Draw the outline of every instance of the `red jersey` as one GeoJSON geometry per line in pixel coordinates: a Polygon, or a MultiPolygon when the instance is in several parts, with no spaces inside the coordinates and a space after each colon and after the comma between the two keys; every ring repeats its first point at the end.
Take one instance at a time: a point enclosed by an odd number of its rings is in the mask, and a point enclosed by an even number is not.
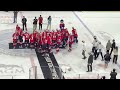
{"type": "Polygon", "coordinates": [[[65,37],[68,37],[69,35],[69,34],[68,30],[65,30],[65,37]]]}
{"type": "Polygon", "coordinates": [[[52,40],[56,40],[57,39],[57,35],[55,34],[52,35],[52,40]]]}
{"type": "Polygon", "coordinates": [[[74,39],[73,35],[70,35],[68,39],[70,45],[71,44],[72,44],[74,40],[74,39]]]}
{"type": "Polygon", "coordinates": [[[35,39],[37,39],[38,33],[39,32],[34,32],[33,34],[35,39]]]}
{"type": "Polygon", "coordinates": [[[57,35],[58,37],[61,36],[61,31],[57,31],[57,35]]]}
{"type": "Polygon", "coordinates": [[[40,24],[44,23],[43,22],[43,18],[42,17],[38,17],[40,18],[38,19],[40,24]]]}
{"type": "Polygon", "coordinates": [[[61,28],[65,27],[64,23],[60,23],[59,27],[60,25],[60,29],[61,28]]]}
{"type": "Polygon", "coordinates": [[[17,32],[20,28],[17,24],[16,27],[17,32]]]}
{"type": "Polygon", "coordinates": [[[47,44],[48,42],[47,38],[43,39],[43,44],[47,44]]]}
{"type": "Polygon", "coordinates": [[[30,43],[34,43],[34,35],[32,33],[30,36],[30,43]]]}
{"type": "Polygon", "coordinates": [[[43,32],[42,35],[43,40],[45,37],[46,39],[47,34],[46,36],[46,32],[43,32]]]}
{"type": "Polygon", "coordinates": [[[19,35],[17,34],[19,33],[15,33],[12,35],[13,39],[13,40],[17,40],[19,35]]]}
{"type": "Polygon", "coordinates": [[[57,36],[57,44],[59,44],[60,45],[62,41],[62,39],[60,35],[58,38],[57,36]]]}
{"type": "Polygon", "coordinates": [[[42,46],[43,45],[43,41],[41,33],[39,36],[39,42],[42,46]]]}
{"type": "Polygon", "coordinates": [[[78,35],[76,29],[73,29],[72,32],[73,35],[77,37],[78,37],[78,35]]]}
{"type": "Polygon", "coordinates": [[[22,29],[18,29],[18,31],[17,31],[19,35],[22,35],[23,33],[22,29]]]}
{"type": "Polygon", "coordinates": [[[50,46],[52,43],[52,39],[49,35],[47,38],[47,39],[48,42],[47,42],[50,46]]]}
{"type": "Polygon", "coordinates": [[[25,39],[25,40],[29,40],[29,35],[30,37],[29,33],[24,33],[23,35],[25,39]]]}

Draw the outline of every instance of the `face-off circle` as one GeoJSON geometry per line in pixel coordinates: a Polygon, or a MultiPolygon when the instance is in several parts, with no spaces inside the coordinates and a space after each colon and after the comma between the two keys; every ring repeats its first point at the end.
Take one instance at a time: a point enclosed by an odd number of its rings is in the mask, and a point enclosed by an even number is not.
{"type": "Polygon", "coordinates": [[[31,55],[30,49],[9,49],[9,43],[13,42],[12,41],[12,36],[14,32],[14,29],[7,29],[9,30],[4,30],[0,31],[0,38],[1,36],[0,41],[0,54],[3,54],[13,56],[26,57],[31,55]]]}

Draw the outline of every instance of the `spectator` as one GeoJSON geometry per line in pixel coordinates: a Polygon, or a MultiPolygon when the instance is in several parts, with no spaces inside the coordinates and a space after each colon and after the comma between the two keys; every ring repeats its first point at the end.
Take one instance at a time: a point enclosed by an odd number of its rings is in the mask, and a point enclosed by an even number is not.
{"type": "Polygon", "coordinates": [[[85,41],[82,41],[82,52],[83,58],[81,59],[86,59],[87,58],[85,54],[86,50],[86,48],[85,41]]]}
{"type": "Polygon", "coordinates": [[[111,58],[109,53],[108,50],[104,56],[105,62],[105,68],[107,68],[108,64],[109,63],[111,58]]]}
{"type": "Polygon", "coordinates": [[[113,70],[110,74],[111,78],[110,76],[110,79],[116,79],[117,73],[115,72],[116,70],[114,68],[113,70]]]}
{"type": "Polygon", "coordinates": [[[103,47],[101,44],[101,42],[99,42],[98,48],[98,52],[97,57],[98,59],[99,54],[101,54],[102,60],[103,62],[103,55],[102,51],[103,47]]]}
{"type": "Polygon", "coordinates": [[[115,40],[113,38],[113,41],[111,49],[110,56],[112,54],[113,50],[116,46],[115,40]]]}
{"type": "Polygon", "coordinates": [[[88,64],[87,66],[88,70],[87,72],[92,72],[92,66],[93,60],[93,56],[92,51],[90,54],[89,52],[88,64]]]}
{"type": "Polygon", "coordinates": [[[106,45],[106,51],[108,51],[109,53],[111,46],[112,48],[112,45],[110,41],[109,39],[106,45]]]}
{"type": "Polygon", "coordinates": [[[113,59],[113,63],[117,64],[118,54],[118,47],[116,46],[113,50],[113,55],[114,53],[113,59]]]}

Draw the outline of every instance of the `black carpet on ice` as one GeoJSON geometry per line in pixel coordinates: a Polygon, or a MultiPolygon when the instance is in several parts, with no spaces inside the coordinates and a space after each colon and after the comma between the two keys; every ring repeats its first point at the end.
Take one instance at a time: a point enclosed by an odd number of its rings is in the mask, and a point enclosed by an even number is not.
{"type": "MultiPolygon", "coordinates": [[[[21,44],[17,44],[15,49],[26,49],[24,43],[22,44],[23,48],[19,48],[19,45],[21,44]]],[[[9,43],[9,49],[13,49],[13,43],[9,43]]],[[[27,49],[31,49],[30,46],[30,44],[29,44],[27,49]]],[[[60,48],[64,49],[66,47],[61,46],[60,48]]]]}
{"type": "Polygon", "coordinates": [[[52,79],[52,74],[46,60],[42,55],[41,53],[37,52],[37,50],[34,51],[36,52],[38,59],[39,63],[43,73],[45,79],[52,79]]]}
{"type": "Polygon", "coordinates": [[[59,78],[62,78],[62,73],[61,69],[60,69],[55,57],[53,53],[49,53],[49,56],[54,66],[56,71],[59,78]]]}
{"type": "MultiPolygon", "coordinates": [[[[19,48],[19,44],[17,44],[15,49],[25,49],[25,47],[24,43],[22,44],[23,48],[19,48]]],[[[9,49],[13,49],[13,43],[9,43],[9,49]]],[[[29,44],[27,49],[31,49],[30,46],[30,44],[29,44]]]]}

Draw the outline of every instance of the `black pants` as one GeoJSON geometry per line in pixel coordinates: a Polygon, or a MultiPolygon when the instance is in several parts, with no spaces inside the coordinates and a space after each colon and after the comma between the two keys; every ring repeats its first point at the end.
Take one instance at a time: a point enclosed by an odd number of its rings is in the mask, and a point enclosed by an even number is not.
{"type": "Polygon", "coordinates": [[[92,50],[93,54],[95,51],[95,47],[93,47],[92,50]]]}
{"type": "Polygon", "coordinates": [[[118,55],[114,55],[113,59],[113,63],[117,64],[118,55]]]}
{"type": "Polygon", "coordinates": [[[97,50],[98,49],[95,49],[94,54],[94,58],[96,61],[97,58],[97,53],[98,55],[97,50]]]}
{"type": "Polygon", "coordinates": [[[109,52],[109,50],[106,50],[106,52],[109,52]]]}
{"type": "Polygon", "coordinates": [[[103,61],[103,56],[102,52],[98,52],[97,57],[97,59],[100,53],[103,61]]]}
{"type": "Polygon", "coordinates": [[[23,32],[24,30],[24,26],[26,29],[26,23],[23,23],[23,32]]]}
{"type": "Polygon", "coordinates": [[[42,30],[42,25],[43,24],[39,23],[39,30],[42,30]]]}
{"type": "Polygon", "coordinates": [[[110,56],[112,54],[113,50],[113,48],[111,48],[110,56]]]}
{"type": "Polygon", "coordinates": [[[88,63],[87,67],[88,69],[88,71],[92,71],[92,63],[88,63]]]}
{"type": "Polygon", "coordinates": [[[12,23],[17,23],[17,15],[15,13],[14,18],[14,22],[12,23]]]}
{"type": "Polygon", "coordinates": [[[78,40],[76,36],[74,38],[75,41],[74,42],[78,43],[78,40]]]}
{"type": "Polygon", "coordinates": [[[86,58],[85,51],[83,49],[82,53],[84,60],[86,58]]]}

